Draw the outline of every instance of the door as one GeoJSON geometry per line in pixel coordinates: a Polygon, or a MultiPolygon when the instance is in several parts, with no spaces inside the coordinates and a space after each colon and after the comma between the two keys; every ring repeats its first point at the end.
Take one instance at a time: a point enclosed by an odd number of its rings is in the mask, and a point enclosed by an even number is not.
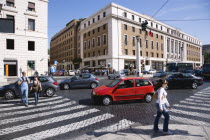
{"type": "Polygon", "coordinates": [[[136,91],[135,94],[136,94],[135,98],[139,99],[143,99],[146,94],[150,92],[154,92],[150,90],[154,88],[152,87],[151,83],[147,80],[149,79],[137,79],[136,78],[135,83],[136,89],[135,87],[136,91]]]}
{"type": "Polygon", "coordinates": [[[93,80],[92,81],[93,77],[92,79],[91,74],[85,73],[84,75],[83,73],[82,80],[82,86],[89,87],[91,83],[93,80]]]}
{"type": "Polygon", "coordinates": [[[74,88],[77,87],[83,87],[82,78],[82,74],[78,75],[77,75],[71,78],[71,81],[70,86],[74,88]]]}
{"type": "Polygon", "coordinates": [[[115,92],[114,93],[115,99],[118,100],[127,100],[134,99],[135,97],[135,89],[133,80],[126,80],[122,81],[118,84],[116,88],[117,88],[115,92]]]}

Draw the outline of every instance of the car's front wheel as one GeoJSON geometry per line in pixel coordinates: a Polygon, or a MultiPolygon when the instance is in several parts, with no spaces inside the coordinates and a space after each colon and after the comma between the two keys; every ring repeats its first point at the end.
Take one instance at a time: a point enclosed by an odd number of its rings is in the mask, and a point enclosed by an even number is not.
{"type": "Polygon", "coordinates": [[[104,98],[103,96],[102,103],[103,105],[107,106],[111,104],[112,103],[112,99],[110,97],[106,96],[104,98]]]}
{"type": "Polygon", "coordinates": [[[46,96],[51,97],[55,94],[55,90],[52,88],[48,88],[46,91],[46,96]]]}
{"type": "Polygon", "coordinates": [[[69,84],[65,83],[63,86],[64,89],[66,90],[70,89],[70,88],[69,84]]]}
{"type": "Polygon", "coordinates": [[[146,103],[150,103],[153,99],[153,98],[152,94],[146,94],[144,98],[144,100],[146,103]]]}
{"type": "Polygon", "coordinates": [[[193,82],[192,87],[193,89],[197,89],[198,86],[196,82],[193,82]]]}
{"type": "Polygon", "coordinates": [[[12,90],[7,90],[4,95],[5,99],[10,100],[15,98],[15,94],[14,93],[12,90]]]}

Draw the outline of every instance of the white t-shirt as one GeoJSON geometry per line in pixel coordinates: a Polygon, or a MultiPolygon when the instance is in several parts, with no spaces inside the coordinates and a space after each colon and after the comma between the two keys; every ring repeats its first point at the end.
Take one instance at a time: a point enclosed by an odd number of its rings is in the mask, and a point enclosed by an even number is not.
{"type": "Polygon", "coordinates": [[[158,103],[161,110],[164,109],[162,107],[163,103],[164,105],[165,103],[168,108],[170,105],[166,97],[167,95],[167,93],[164,88],[160,87],[162,88],[160,88],[157,90],[158,94],[158,98],[156,102],[157,103],[158,103]]]}

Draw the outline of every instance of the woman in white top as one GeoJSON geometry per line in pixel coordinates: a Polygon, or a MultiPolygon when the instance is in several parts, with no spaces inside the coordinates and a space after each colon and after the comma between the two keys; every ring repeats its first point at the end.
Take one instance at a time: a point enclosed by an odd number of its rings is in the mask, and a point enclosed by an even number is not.
{"type": "Polygon", "coordinates": [[[167,86],[167,81],[163,80],[160,80],[158,84],[160,85],[160,88],[157,90],[158,94],[158,98],[156,102],[157,113],[154,124],[154,128],[152,128],[156,131],[161,132],[158,127],[159,119],[161,118],[162,114],[163,114],[165,118],[164,120],[163,129],[163,133],[166,134],[170,135],[174,134],[172,132],[168,130],[169,116],[168,110],[166,109],[171,109],[170,105],[166,97],[167,97],[167,93],[164,88],[167,86]]]}

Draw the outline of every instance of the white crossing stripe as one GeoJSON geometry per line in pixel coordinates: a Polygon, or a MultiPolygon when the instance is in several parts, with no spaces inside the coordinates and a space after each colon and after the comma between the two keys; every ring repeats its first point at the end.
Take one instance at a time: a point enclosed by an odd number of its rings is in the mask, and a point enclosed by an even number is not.
{"type": "Polygon", "coordinates": [[[46,125],[62,121],[75,118],[83,116],[96,112],[100,111],[96,109],[90,109],[88,110],[87,110],[71,114],[59,116],[58,117],[54,117],[39,121],[29,123],[17,126],[14,126],[9,128],[1,129],[0,131],[0,135],[5,135],[7,134],[21,131],[32,128],[44,125],[46,125]]]}
{"type": "MultiPolygon", "coordinates": [[[[204,104],[203,102],[201,103],[192,102],[186,101],[180,101],[180,103],[182,103],[190,105],[195,105],[199,106],[199,105],[203,107],[210,107],[210,104],[204,104]]],[[[173,106],[175,106],[174,104],[173,106]]]]}
{"type": "MultiPolygon", "coordinates": [[[[13,118],[2,120],[0,121],[0,125],[10,123],[22,121],[26,121],[27,120],[41,117],[49,115],[52,115],[56,113],[61,113],[71,111],[78,109],[86,108],[88,106],[79,105],[72,107],[70,107],[66,106],[68,107],[64,109],[60,109],[48,112],[37,113],[36,115],[36,113],[31,115],[16,117],[17,118],[13,118]]],[[[70,102],[69,105],[71,105],[70,102]]]]}
{"type": "MultiPolygon", "coordinates": [[[[5,116],[7,114],[18,114],[18,112],[19,111],[14,112],[6,112],[7,111],[15,111],[16,109],[20,110],[19,109],[25,108],[28,110],[23,110],[25,111],[21,110],[19,112],[22,113],[26,113],[35,111],[36,110],[31,110],[30,108],[30,104],[28,108],[27,108],[24,106],[18,106],[11,109],[12,108],[10,108],[6,110],[3,111],[5,112],[7,113],[1,113],[2,109],[0,112],[1,114],[5,116]]],[[[38,104],[38,107],[47,106],[42,108],[48,109],[51,107],[56,106],[58,106],[54,104],[57,104],[58,102],[58,104],[63,102],[66,101],[71,101],[68,99],[61,99],[63,100],[53,101],[49,103],[44,103],[38,104]]],[[[43,110],[41,107],[40,109],[43,110]]]]}
{"type": "MultiPolygon", "coordinates": [[[[20,106],[21,105],[16,105],[16,106],[5,108],[1,108],[0,112],[1,114],[1,111],[10,111],[15,109],[19,109],[26,108],[24,105],[20,106]]],[[[70,99],[64,99],[61,97],[57,97],[59,98],[54,99],[56,98],[50,98],[47,100],[45,101],[50,101],[57,100],[57,102],[62,102],[60,101],[66,100],[66,101],[70,99]],[[59,99],[61,100],[58,100],[59,99]]],[[[49,104],[53,104],[51,102],[47,103],[43,101],[44,102],[39,102],[39,104],[38,102],[39,106],[49,104]]]]}
{"type": "Polygon", "coordinates": [[[78,122],[73,123],[68,125],[63,126],[51,129],[40,132],[25,136],[14,139],[15,140],[28,140],[32,138],[37,139],[43,139],[56,136],[58,135],[65,134],[65,133],[80,129],[81,128],[83,128],[96,123],[100,122],[104,120],[110,119],[111,118],[115,116],[108,113],[107,113],[105,114],[88,119],[78,122]]]}
{"type": "Polygon", "coordinates": [[[95,132],[112,132],[121,130],[126,128],[134,124],[135,122],[130,121],[126,119],[122,119],[124,120],[120,120],[119,122],[109,126],[105,127],[102,128],[94,131],[95,132]]]}

